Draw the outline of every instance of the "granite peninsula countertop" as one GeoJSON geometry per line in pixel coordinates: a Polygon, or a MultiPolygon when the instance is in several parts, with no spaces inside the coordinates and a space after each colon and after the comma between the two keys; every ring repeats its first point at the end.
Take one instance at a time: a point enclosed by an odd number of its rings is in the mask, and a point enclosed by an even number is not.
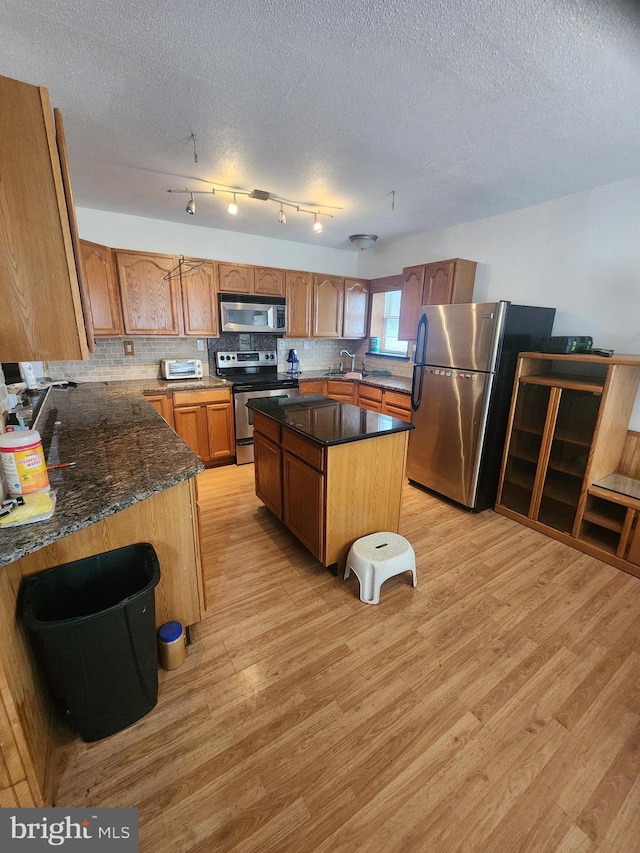
{"type": "Polygon", "coordinates": [[[329,379],[333,381],[356,382],[363,384],[388,390],[410,393],[412,382],[411,378],[396,376],[381,376],[370,373],[361,380],[347,379],[344,374],[332,373],[330,376],[327,371],[305,371],[299,377],[299,382],[311,381],[321,379],[329,379]]]}
{"type": "Polygon", "coordinates": [[[212,376],[202,381],[135,380],[104,383],[83,383],[74,388],[51,388],[42,406],[35,425],[41,434],[48,464],[75,460],[75,467],[49,471],[51,488],[57,490],[57,502],[54,516],[50,520],[17,527],[0,529],[0,566],[5,565],[185,480],[204,470],[203,464],[169,426],[151,404],[144,400],[142,393],[173,389],[217,387],[228,384],[212,376]]]}
{"type": "Polygon", "coordinates": [[[359,408],[350,404],[336,401],[319,395],[288,397],[255,398],[247,403],[247,407],[277,421],[322,446],[332,446],[410,430],[414,428],[413,424],[382,414],[359,408]]]}

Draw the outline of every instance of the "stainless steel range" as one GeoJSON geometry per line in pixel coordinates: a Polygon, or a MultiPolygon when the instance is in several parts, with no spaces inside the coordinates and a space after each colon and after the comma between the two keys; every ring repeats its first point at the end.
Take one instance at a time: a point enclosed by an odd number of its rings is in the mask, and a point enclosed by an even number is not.
{"type": "Polygon", "coordinates": [[[253,435],[253,425],[251,413],[245,405],[251,399],[266,397],[287,397],[298,396],[298,378],[278,373],[276,351],[250,351],[248,352],[216,352],[216,375],[231,382],[234,402],[236,461],[238,465],[254,462],[253,435]]]}

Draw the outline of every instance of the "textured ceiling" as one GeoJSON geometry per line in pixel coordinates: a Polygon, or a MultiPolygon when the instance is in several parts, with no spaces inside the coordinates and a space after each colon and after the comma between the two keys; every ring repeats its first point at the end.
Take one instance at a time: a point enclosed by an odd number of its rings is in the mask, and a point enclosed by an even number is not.
{"type": "Polygon", "coordinates": [[[353,232],[374,232],[382,241],[401,234],[430,231],[527,206],[640,174],[640,11],[632,0],[296,0],[101,0],[4,0],[0,25],[0,73],[49,88],[52,103],[63,111],[76,205],[344,248],[353,232]],[[278,224],[278,207],[271,202],[238,199],[240,210],[235,219],[225,212],[229,197],[196,196],[197,214],[189,218],[184,210],[188,197],[166,193],[167,188],[210,189],[210,182],[249,189],[259,188],[294,200],[342,207],[319,236],[311,233],[312,217],[291,210],[286,226],[278,224]],[[191,134],[196,133],[198,163],[194,162],[191,134]]]}

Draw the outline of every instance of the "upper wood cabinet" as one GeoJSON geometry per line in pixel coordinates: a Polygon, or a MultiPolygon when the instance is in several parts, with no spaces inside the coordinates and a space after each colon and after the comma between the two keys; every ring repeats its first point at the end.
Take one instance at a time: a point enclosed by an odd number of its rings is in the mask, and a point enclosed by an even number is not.
{"type": "Polygon", "coordinates": [[[367,328],[369,293],[369,285],[367,281],[350,278],[344,278],[344,298],[343,329],[342,338],[363,338],[367,336],[367,328]]]}
{"type": "Polygon", "coordinates": [[[218,263],[218,283],[219,291],[223,293],[232,293],[255,294],[275,296],[285,296],[285,278],[284,271],[280,269],[223,263],[218,263]]]}
{"type": "Polygon", "coordinates": [[[256,267],[254,273],[254,292],[257,294],[285,297],[285,277],[284,270],[271,268],[256,267]]]}
{"type": "Polygon", "coordinates": [[[122,335],[122,321],[113,250],[107,247],[87,241],[80,240],[80,253],[85,285],[89,303],[89,308],[92,328],[95,336],[117,336],[122,335]]]}
{"type": "Polygon", "coordinates": [[[285,275],[286,289],[287,319],[287,337],[302,338],[311,336],[311,323],[313,296],[313,277],[310,272],[286,271],[285,275]]]}
{"type": "Polygon", "coordinates": [[[402,292],[398,339],[403,340],[415,340],[421,305],[430,305],[472,302],[477,262],[461,259],[452,259],[432,263],[405,268],[402,277],[402,292]]]}
{"type": "Polygon", "coordinates": [[[87,359],[89,352],[59,157],[48,90],[0,76],[0,206],[3,210],[0,261],[0,297],[3,308],[0,324],[0,361],[61,360],[87,359]]]}
{"type": "Polygon", "coordinates": [[[219,337],[219,332],[216,277],[216,266],[214,261],[203,261],[196,259],[186,259],[181,265],[180,282],[181,286],[184,327],[184,332],[186,336],[209,337],[219,337]]]}
{"type": "Polygon", "coordinates": [[[180,277],[170,275],[177,269],[177,260],[174,256],[142,253],[116,251],[116,259],[120,288],[125,333],[147,335],[179,335],[181,331],[180,288],[180,277]]]}
{"type": "Polygon", "coordinates": [[[227,264],[229,263],[218,263],[218,282],[219,292],[224,293],[242,293],[249,294],[254,292],[254,268],[250,266],[227,264]]]}
{"type": "Polygon", "coordinates": [[[313,293],[312,336],[316,337],[337,338],[342,337],[344,296],[344,278],[326,276],[314,274],[313,293]]]}

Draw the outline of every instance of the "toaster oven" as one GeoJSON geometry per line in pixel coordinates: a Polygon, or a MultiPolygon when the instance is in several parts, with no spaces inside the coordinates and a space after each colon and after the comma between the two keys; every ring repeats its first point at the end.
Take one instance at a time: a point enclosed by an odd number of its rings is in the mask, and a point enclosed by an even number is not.
{"type": "Polygon", "coordinates": [[[163,379],[169,380],[192,379],[202,379],[203,375],[203,370],[202,361],[198,359],[161,359],[161,375],[163,379]]]}

